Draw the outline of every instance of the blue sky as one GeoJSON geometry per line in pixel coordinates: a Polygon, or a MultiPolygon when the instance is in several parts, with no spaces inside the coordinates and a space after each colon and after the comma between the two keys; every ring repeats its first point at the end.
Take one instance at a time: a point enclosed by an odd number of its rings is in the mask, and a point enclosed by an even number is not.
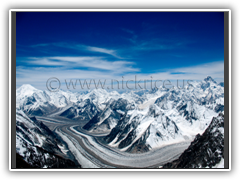
{"type": "Polygon", "coordinates": [[[16,58],[17,88],[23,84],[31,84],[37,88],[45,90],[47,78],[56,77],[63,83],[65,79],[117,79],[121,80],[124,75],[125,79],[133,79],[136,75],[141,79],[168,79],[172,80],[181,79],[186,79],[203,80],[207,75],[211,75],[216,81],[223,81],[224,73],[224,14],[220,12],[17,12],[16,25],[17,34],[16,47],[17,60],[16,58]]]}

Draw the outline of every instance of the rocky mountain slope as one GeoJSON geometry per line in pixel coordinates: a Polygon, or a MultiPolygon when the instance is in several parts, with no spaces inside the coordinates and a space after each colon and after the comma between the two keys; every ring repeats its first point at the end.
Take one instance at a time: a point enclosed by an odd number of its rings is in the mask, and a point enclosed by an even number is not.
{"type": "Polygon", "coordinates": [[[178,159],[170,163],[165,164],[162,168],[214,168],[218,164],[221,162],[224,162],[224,116],[221,112],[218,116],[213,118],[209,126],[202,135],[198,134],[195,138],[193,142],[191,144],[178,159]]]}
{"type": "Polygon", "coordinates": [[[145,145],[148,149],[158,148],[170,144],[181,142],[187,140],[192,140],[197,133],[202,134],[210,123],[212,118],[218,115],[219,112],[224,113],[224,91],[223,87],[217,84],[211,77],[208,77],[201,82],[193,82],[191,88],[181,89],[174,88],[169,90],[156,90],[153,94],[148,92],[141,95],[149,99],[132,110],[127,111],[123,117],[119,120],[117,125],[116,125],[105,139],[108,144],[113,147],[117,147],[124,151],[127,150],[133,149],[135,142],[145,145]]]}
{"type": "Polygon", "coordinates": [[[120,119],[130,110],[134,108],[134,106],[125,99],[120,98],[116,100],[114,99],[110,99],[106,104],[105,108],[94,116],[83,128],[90,131],[105,131],[113,129],[117,124],[119,120],[120,119]]]}
{"type": "Polygon", "coordinates": [[[31,167],[36,168],[47,168],[66,167],[64,168],[70,167],[74,168],[81,167],[74,159],[74,157],[68,149],[67,145],[53,132],[46,127],[42,122],[37,121],[35,117],[29,118],[22,110],[17,110],[16,113],[16,151],[31,167]]]}

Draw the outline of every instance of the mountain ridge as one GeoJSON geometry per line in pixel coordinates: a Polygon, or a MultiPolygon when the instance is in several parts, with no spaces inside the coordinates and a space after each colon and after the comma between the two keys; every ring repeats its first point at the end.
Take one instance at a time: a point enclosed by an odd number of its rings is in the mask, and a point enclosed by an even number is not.
{"type": "MultiPolygon", "coordinates": [[[[72,167],[76,168],[81,167],[74,158],[72,154],[68,149],[67,145],[62,140],[62,139],[53,132],[46,126],[41,122],[40,122],[34,117],[28,117],[22,110],[17,110],[16,115],[16,151],[18,155],[22,157],[22,159],[30,165],[30,168],[49,168],[72,167]]],[[[20,163],[24,163],[21,160],[20,163]]]]}
{"type": "MultiPolygon", "coordinates": [[[[224,116],[221,112],[217,117],[213,117],[212,121],[208,127],[202,135],[198,134],[196,136],[189,147],[188,147],[178,159],[172,162],[166,164],[161,168],[213,168],[223,160],[224,162],[224,116]]],[[[225,168],[223,167],[225,166],[221,167],[219,168],[225,168]]]]}
{"type": "MultiPolygon", "coordinates": [[[[198,82],[192,82],[191,88],[155,89],[151,91],[129,92],[120,94],[116,92],[108,92],[102,89],[95,89],[84,94],[60,91],[55,93],[37,90],[30,96],[19,96],[22,98],[17,109],[20,109],[30,116],[54,114],[78,121],[88,121],[83,128],[91,132],[108,132],[111,137],[105,138],[106,142],[111,146],[117,147],[125,151],[129,149],[134,149],[133,144],[141,139],[143,140],[137,144],[144,143],[149,150],[161,147],[171,143],[176,143],[192,139],[198,133],[203,133],[211,121],[211,119],[219,113],[224,113],[224,88],[215,81],[209,76],[202,81],[198,82]],[[119,135],[116,133],[118,128],[119,135]]],[[[27,87],[27,85],[22,86],[27,87]]]]}

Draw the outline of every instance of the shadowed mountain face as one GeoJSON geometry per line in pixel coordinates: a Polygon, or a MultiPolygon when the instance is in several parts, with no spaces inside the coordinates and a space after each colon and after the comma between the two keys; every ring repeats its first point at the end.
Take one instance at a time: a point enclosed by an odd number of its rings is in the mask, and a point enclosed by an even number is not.
{"type": "Polygon", "coordinates": [[[188,148],[184,152],[179,158],[179,159],[172,162],[164,165],[163,168],[203,168],[207,167],[211,168],[215,166],[216,164],[220,163],[221,160],[224,159],[224,115],[220,113],[218,117],[214,117],[211,122],[209,126],[202,135],[197,135],[194,140],[188,148]]]}
{"type": "Polygon", "coordinates": [[[114,127],[115,127],[119,120],[120,119],[127,113],[127,111],[131,109],[131,104],[125,99],[120,98],[116,100],[112,99],[107,103],[105,108],[99,113],[94,116],[83,128],[87,130],[100,131],[106,131],[110,130],[114,127]]]}
{"type": "Polygon", "coordinates": [[[20,165],[19,163],[16,167],[28,165],[32,168],[59,168],[63,167],[68,168],[76,168],[81,166],[75,161],[74,157],[68,149],[66,143],[62,141],[62,139],[53,132],[46,126],[41,122],[39,122],[35,117],[29,118],[22,110],[17,110],[16,115],[16,150],[19,155],[18,157],[20,165]],[[24,160],[27,163],[23,163],[24,160]]]}
{"type": "Polygon", "coordinates": [[[89,99],[87,99],[81,102],[74,103],[68,108],[60,114],[58,115],[64,117],[71,119],[80,120],[91,120],[96,114],[100,112],[99,108],[89,99]]]}

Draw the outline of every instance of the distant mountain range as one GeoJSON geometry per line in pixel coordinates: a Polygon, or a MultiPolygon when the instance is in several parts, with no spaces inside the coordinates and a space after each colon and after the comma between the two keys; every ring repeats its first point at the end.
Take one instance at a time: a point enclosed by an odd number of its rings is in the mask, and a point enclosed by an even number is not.
{"type": "MultiPolygon", "coordinates": [[[[215,131],[214,127],[220,129],[223,125],[212,121],[216,117],[222,121],[224,116],[224,83],[217,83],[209,76],[200,82],[191,82],[192,86],[188,88],[180,88],[174,87],[170,89],[157,88],[150,90],[133,91],[124,93],[119,93],[115,91],[109,92],[103,89],[96,89],[83,94],[63,91],[53,92],[39,90],[29,85],[23,85],[16,90],[17,127],[17,152],[27,159],[27,155],[23,155],[23,144],[27,147],[38,147],[46,150],[54,154],[63,154],[62,149],[68,150],[62,141],[54,137],[53,133],[42,124],[31,118],[35,116],[51,116],[68,118],[77,122],[83,121],[87,123],[82,128],[90,133],[109,133],[102,139],[106,144],[111,147],[117,148],[121,151],[126,151],[132,153],[141,153],[165,146],[170,144],[188,141],[193,141],[195,145],[207,141],[199,138],[203,136],[211,136],[215,133],[210,133],[208,129],[215,131]],[[30,128],[35,129],[32,131],[26,131],[30,128]]],[[[201,162],[201,165],[185,166],[186,167],[202,167],[206,166],[213,167],[214,163],[210,164],[201,162]]],[[[179,163],[175,163],[164,167],[180,167],[179,163]]],[[[191,145],[191,152],[195,151],[196,147],[191,145]]],[[[192,164],[198,163],[198,160],[192,160],[192,164]]],[[[223,152],[221,147],[217,150],[223,152]]],[[[196,151],[208,151],[200,149],[196,151]]],[[[223,143],[223,139],[218,142],[223,143]]],[[[219,159],[213,161],[217,163],[219,159]]],[[[66,157],[73,155],[70,154],[66,157]]]]}

